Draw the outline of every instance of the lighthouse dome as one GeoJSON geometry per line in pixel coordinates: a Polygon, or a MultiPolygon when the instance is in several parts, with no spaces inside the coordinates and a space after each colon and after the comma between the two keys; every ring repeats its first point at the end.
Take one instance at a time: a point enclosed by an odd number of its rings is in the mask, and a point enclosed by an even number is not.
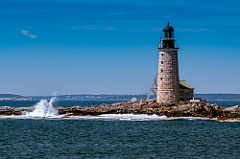
{"type": "Polygon", "coordinates": [[[174,31],[173,27],[171,27],[169,22],[168,22],[166,27],[163,28],[163,31],[166,32],[173,32],[174,31]]]}

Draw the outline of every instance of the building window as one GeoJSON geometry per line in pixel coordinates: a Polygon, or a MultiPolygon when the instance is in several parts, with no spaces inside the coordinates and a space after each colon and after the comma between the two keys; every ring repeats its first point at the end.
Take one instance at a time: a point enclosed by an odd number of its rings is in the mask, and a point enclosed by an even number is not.
{"type": "Polygon", "coordinates": [[[163,61],[161,61],[161,64],[163,64],[163,61]]]}
{"type": "Polygon", "coordinates": [[[163,71],[164,70],[161,70],[161,74],[163,71]]]}

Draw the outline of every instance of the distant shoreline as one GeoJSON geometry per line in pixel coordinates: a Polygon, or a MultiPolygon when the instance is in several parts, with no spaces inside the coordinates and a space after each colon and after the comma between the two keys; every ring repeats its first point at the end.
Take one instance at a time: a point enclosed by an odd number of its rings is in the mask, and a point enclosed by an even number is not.
{"type": "MultiPolygon", "coordinates": [[[[0,94],[0,101],[38,101],[41,99],[52,99],[50,98],[55,97],[60,101],[121,101],[125,102],[130,101],[134,98],[136,98],[138,101],[147,99],[147,95],[146,94],[132,95],[125,95],[107,94],[103,94],[95,95],[89,94],[69,95],[48,96],[24,96],[12,94],[0,94]]],[[[195,94],[194,97],[196,98],[200,98],[204,100],[211,101],[240,101],[240,94],[224,94],[218,93],[220,94],[195,94]]],[[[151,96],[152,99],[156,98],[154,97],[156,96],[151,96]]]]}
{"type": "Polygon", "coordinates": [[[32,101],[32,99],[30,98],[0,98],[0,101],[32,101]]]}

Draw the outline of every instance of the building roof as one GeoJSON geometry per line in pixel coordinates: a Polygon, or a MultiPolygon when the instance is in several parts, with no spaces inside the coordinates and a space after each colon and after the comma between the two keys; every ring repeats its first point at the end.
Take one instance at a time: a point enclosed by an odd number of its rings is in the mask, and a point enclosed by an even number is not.
{"type": "Polygon", "coordinates": [[[185,80],[180,80],[180,84],[179,82],[180,86],[180,88],[182,88],[195,89],[185,80]]]}
{"type": "Polygon", "coordinates": [[[173,32],[174,31],[173,27],[171,27],[169,22],[168,21],[167,26],[166,25],[163,29],[164,32],[169,32],[167,31],[173,32]]]}

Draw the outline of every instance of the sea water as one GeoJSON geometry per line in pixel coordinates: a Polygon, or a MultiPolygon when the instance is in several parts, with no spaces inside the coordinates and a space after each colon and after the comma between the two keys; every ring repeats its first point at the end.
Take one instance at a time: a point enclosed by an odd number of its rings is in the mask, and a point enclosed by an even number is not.
{"type": "Polygon", "coordinates": [[[34,112],[38,114],[27,114],[20,116],[1,117],[0,120],[0,159],[24,158],[35,159],[41,158],[52,159],[102,158],[128,158],[132,159],[160,158],[166,159],[173,158],[181,158],[206,159],[204,158],[217,159],[221,158],[228,159],[234,159],[239,158],[240,150],[240,122],[219,122],[215,120],[210,120],[198,118],[169,118],[153,115],[154,116],[125,114],[121,115],[107,115],[80,117],[74,117],[66,119],[61,118],[54,110],[54,100],[50,101],[43,100],[33,104],[35,108],[34,112]]]}

